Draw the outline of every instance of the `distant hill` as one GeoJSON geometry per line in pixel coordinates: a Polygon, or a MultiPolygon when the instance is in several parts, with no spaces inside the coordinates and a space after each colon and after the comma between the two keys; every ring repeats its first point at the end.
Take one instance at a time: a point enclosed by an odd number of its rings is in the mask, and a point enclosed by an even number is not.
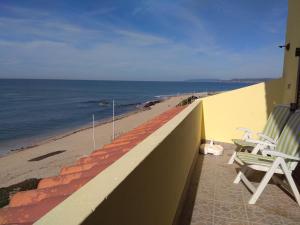
{"type": "Polygon", "coordinates": [[[258,83],[263,82],[274,79],[272,78],[238,78],[234,79],[227,80],[217,79],[194,79],[184,80],[187,82],[223,82],[221,83],[227,82],[231,82],[238,83],[236,82],[247,83],[258,83]]]}
{"type": "Polygon", "coordinates": [[[272,80],[275,78],[246,78],[242,79],[232,79],[229,81],[234,82],[241,82],[256,83],[264,82],[267,81],[272,80]]]}
{"type": "Polygon", "coordinates": [[[223,80],[217,79],[189,79],[184,81],[191,82],[223,82],[223,80]]]}

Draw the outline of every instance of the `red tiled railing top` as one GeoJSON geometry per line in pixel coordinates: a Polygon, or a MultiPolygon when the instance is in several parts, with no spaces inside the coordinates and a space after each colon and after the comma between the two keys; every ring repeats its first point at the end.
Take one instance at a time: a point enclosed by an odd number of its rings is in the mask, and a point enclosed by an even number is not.
{"type": "Polygon", "coordinates": [[[12,196],[8,207],[0,209],[0,225],[5,224],[32,224],[78,189],[129,151],[148,136],[179,113],[185,107],[176,107],[167,111],[145,123],[137,127],[129,132],[118,137],[112,143],[105,145],[102,149],[96,150],[89,155],[79,159],[74,165],[62,168],[59,175],[54,177],[45,178],[40,181],[37,189],[23,192],[19,192],[12,196]]]}

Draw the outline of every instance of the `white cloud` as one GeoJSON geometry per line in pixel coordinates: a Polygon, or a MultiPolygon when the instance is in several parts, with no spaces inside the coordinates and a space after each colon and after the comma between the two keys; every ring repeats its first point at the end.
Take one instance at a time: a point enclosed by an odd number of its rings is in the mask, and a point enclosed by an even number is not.
{"type": "MultiPolygon", "coordinates": [[[[203,77],[218,77],[227,78],[259,76],[277,76],[281,68],[281,55],[273,48],[274,42],[262,49],[255,49],[251,52],[236,52],[225,48],[216,41],[215,34],[207,28],[204,21],[190,10],[179,4],[163,4],[159,2],[148,2],[132,12],[136,16],[141,16],[142,13],[146,13],[159,21],[162,28],[168,31],[169,35],[146,32],[132,26],[122,26],[98,21],[90,26],[82,26],[64,19],[50,16],[41,15],[42,21],[37,12],[34,18],[16,18],[0,17],[0,29],[4,32],[0,37],[0,77],[63,78],[84,79],[175,80],[180,80],[203,77]],[[8,38],[13,36],[15,40],[8,38]]],[[[114,8],[97,10],[84,15],[86,17],[113,12],[114,8]]],[[[26,15],[26,11],[22,15],[26,15]]]]}
{"type": "Polygon", "coordinates": [[[118,34],[119,34],[127,39],[138,44],[147,45],[152,45],[167,44],[171,41],[167,39],[156,35],[147,34],[139,32],[126,30],[115,30],[114,32],[118,34]]]}
{"type": "Polygon", "coordinates": [[[281,65],[278,57],[272,58],[266,57],[267,50],[263,51],[258,55],[254,52],[250,54],[242,56],[223,55],[199,57],[194,49],[187,46],[181,45],[171,44],[166,47],[159,48],[141,47],[138,45],[119,43],[112,43],[98,44],[92,48],[88,49],[79,49],[65,43],[47,42],[36,41],[27,44],[15,43],[0,42],[0,47],[6,56],[4,59],[11,59],[10,63],[3,63],[3,59],[0,56],[0,65],[1,71],[9,71],[13,76],[17,77],[23,74],[33,77],[72,78],[107,79],[173,80],[195,78],[200,76],[209,77],[209,76],[216,77],[223,75],[229,77],[238,77],[242,74],[246,77],[252,74],[259,76],[277,75],[281,65]],[[276,63],[279,64],[270,71],[270,65],[276,63]]]}

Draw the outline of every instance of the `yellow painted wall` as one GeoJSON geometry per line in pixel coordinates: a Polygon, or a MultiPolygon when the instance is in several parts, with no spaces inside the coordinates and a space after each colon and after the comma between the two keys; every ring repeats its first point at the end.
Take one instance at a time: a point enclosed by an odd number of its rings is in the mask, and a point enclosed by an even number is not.
{"type": "Polygon", "coordinates": [[[247,87],[203,98],[203,114],[202,135],[202,139],[214,140],[226,142],[231,142],[231,139],[236,138],[240,138],[242,133],[236,130],[237,127],[246,127],[254,130],[261,131],[266,123],[267,118],[274,106],[282,102],[282,80],[278,79],[264,83],[261,83],[247,87]]]}
{"type": "Polygon", "coordinates": [[[115,225],[119,224],[138,225],[171,225],[176,217],[183,192],[195,157],[198,153],[201,135],[201,101],[196,101],[181,112],[170,121],[152,134],[117,161],[81,188],[39,220],[36,224],[96,224],[115,225]]]}
{"type": "Polygon", "coordinates": [[[284,66],[283,72],[284,88],[283,101],[286,103],[290,103],[295,101],[296,91],[297,72],[298,68],[298,60],[295,56],[295,49],[300,47],[300,0],[289,0],[288,13],[287,25],[286,34],[286,43],[290,43],[291,47],[289,51],[285,51],[284,66]]]}
{"type": "Polygon", "coordinates": [[[195,124],[195,122],[201,124],[199,115],[200,111],[200,104],[180,125],[167,136],[165,140],[156,147],[152,152],[114,192],[99,207],[83,224],[96,224],[94,223],[109,225],[122,224],[165,225],[173,223],[185,184],[195,155],[198,154],[198,148],[200,141],[200,126],[195,124]]]}

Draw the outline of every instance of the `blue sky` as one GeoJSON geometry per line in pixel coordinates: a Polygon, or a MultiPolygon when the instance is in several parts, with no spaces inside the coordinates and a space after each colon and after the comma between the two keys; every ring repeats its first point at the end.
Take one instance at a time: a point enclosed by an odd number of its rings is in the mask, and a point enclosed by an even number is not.
{"type": "Polygon", "coordinates": [[[100,79],[119,80],[180,80],[202,78],[216,78],[227,79],[234,78],[277,77],[282,75],[283,51],[276,46],[284,43],[287,11],[287,0],[151,0],[147,1],[123,0],[118,1],[108,0],[63,1],[29,0],[0,0],[0,78],[100,79]]]}

